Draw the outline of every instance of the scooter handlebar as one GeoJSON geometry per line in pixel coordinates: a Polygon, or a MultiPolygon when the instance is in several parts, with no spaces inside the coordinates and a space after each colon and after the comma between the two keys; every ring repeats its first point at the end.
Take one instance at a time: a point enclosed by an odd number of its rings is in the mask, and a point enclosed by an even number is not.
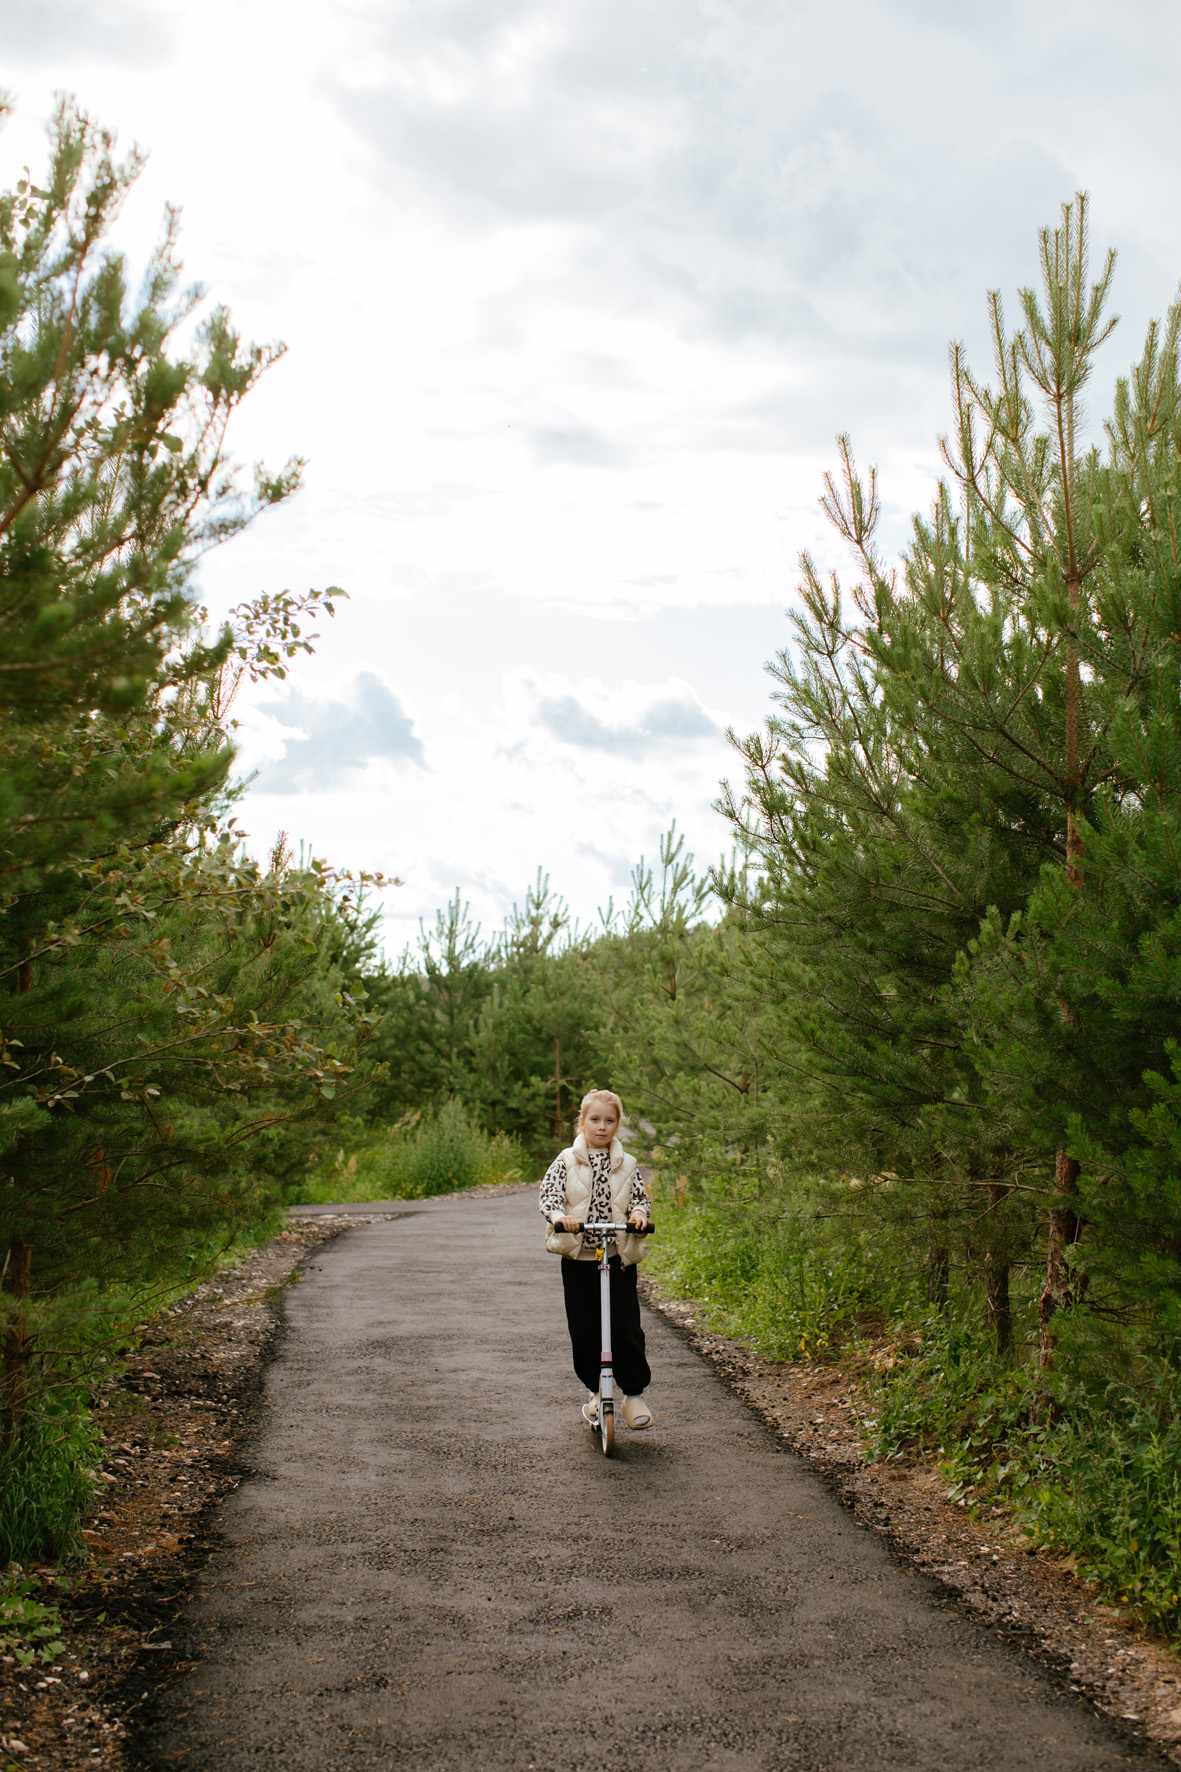
{"type": "MultiPolygon", "coordinates": [[[[577,1235],[596,1232],[611,1231],[615,1232],[622,1231],[628,1234],[646,1236],[654,1233],[655,1227],[654,1222],[650,1221],[641,1228],[629,1223],[596,1223],[580,1222],[577,1231],[565,1233],[577,1235]]],[[[564,1230],[564,1226],[557,1220],[551,1220],[554,1230],[564,1230]]]]}

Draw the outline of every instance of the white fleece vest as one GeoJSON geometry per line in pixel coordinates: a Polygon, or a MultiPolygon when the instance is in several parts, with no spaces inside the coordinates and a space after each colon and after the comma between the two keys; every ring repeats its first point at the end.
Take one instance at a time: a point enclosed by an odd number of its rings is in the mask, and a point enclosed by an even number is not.
{"type": "MultiPolygon", "coordinates": [[[[578,1133],[573,1146],[560,1153],[566,1168],[565,1202],[567,1215],[585,1220],[593,1192],[594,1178],[588,1149],[583,1133],[578,1133]]],[[[610,1180],[611,1216],[614,1221],[627,1222],[633,1179],[638,1165],[636,1159],[625,1152],[619,1140],[614,1138],[610,1147],[610,1180]]],[[[578,1255],[583,1240],[574,1234],[557,1230],[550,1226],[546,1238],[547,1250],[573,1259],[578,1255]]],[[[616,1235],[616,1249],[624,1266],[638,1264],[646,1252],[646,1239],[633,1235],[616,1235]]]]}

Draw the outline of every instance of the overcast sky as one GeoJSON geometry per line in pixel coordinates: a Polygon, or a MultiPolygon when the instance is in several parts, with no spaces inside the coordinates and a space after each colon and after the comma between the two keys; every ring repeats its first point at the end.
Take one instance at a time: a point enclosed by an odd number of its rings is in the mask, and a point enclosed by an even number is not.
{"type": "Polygon", "coordinates": [[[114,0],[0,0],[0,79],[18,106],[0,146],[4,179],[44,163],[44,124],[60,89],[151,154],[121,234],[142,258],[167,199],[183,206],[185,266],[255,339],[284,339],[290,351],[243,411],[235,442],[242,459],[309,457],[306,491],[205,564],[202,588],[216,610],[264,590],[342,584],[350,593],[311,661],[241,705],[242,769],[256,772],[242,818],[260,852],[281,828],[338,864],[396,872],[405,882],[386,902],[391,951],[458,888],[486,925],[496,925],[541,866],[584,920],[614,892],[674,817],[704,859],[728,840],[710,804],[733,764],[723,730],[757,726],[769,707],[764,662],[783,644],[801,547],[839,565],[816,503],[837,430],[851,430],[860,459],[879,463],[891,538],[930,497],[947,410],[947,341],[959,336],[984,358],[984,290],[1014,291],[1035,274],[1036,231],[1079,186],[1092,192],[1095,248],[1118,247],[1117,329],[1092,404],[1100,417],[1111,378],[1136,355],[1145,320],[1171,300],[1181,269],[1175,86],[1181,59],[1181,10],[1170,1],[845,0],[114,0]]]}

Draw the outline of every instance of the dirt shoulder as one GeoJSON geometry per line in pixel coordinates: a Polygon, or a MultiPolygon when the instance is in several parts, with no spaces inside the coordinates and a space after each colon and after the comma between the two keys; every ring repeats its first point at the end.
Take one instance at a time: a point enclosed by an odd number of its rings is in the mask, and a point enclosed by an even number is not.
{"type": "Polygon", "coordinates": [[[1003,1509],[974,1521],[950,1496],[936,1467],[916,1462],[867,1463],[858,1421],[856,1387],[847,1374],[822,1366],[777,1362],[705,1327],[697,1307],[668,1296],[646,1275],[640,1281],[643,1300],[666,1319],[800,1456],[822,1472],[861,1522],[889,1541],[897,1554],[939,1580],[963,1608],[1069,1678],[1070,1687],[1181,1762],[1181,1660],[1167,1645],[1138,1628],[1124,1613],[1106,1605],[1062,1563],[1029,1549],[1003,1509]]]}

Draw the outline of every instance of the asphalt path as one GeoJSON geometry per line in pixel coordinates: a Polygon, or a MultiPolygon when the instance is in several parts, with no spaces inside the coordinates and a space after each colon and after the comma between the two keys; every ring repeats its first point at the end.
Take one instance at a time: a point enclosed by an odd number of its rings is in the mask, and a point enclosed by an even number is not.
{"type": "Polygon", "coordinates": [[[147,1759],[188,1772],[347,1772],[367,1767],[528,1772],[590,1767],[632,1772],[905,1772],[1086,1771],[1162,1763],[1056,1687],[1028,1655],[953,1610],[936,1584],[897,1561],[722,1383],[659,1316],[646,1315],[655,1426],[619,1436],[615,1458],[605,1460],[578,1413],[583,1394],[569,1366],[557,1259],[544,1253],[534,1195],[416,1203],[395,1217],[350,1228],[322,1250],[287,1301],[288,1331],[269,1377],[252,1478],[229,1500],[185,1625],[198,1665],[171,1689],[147,1759]]]}

